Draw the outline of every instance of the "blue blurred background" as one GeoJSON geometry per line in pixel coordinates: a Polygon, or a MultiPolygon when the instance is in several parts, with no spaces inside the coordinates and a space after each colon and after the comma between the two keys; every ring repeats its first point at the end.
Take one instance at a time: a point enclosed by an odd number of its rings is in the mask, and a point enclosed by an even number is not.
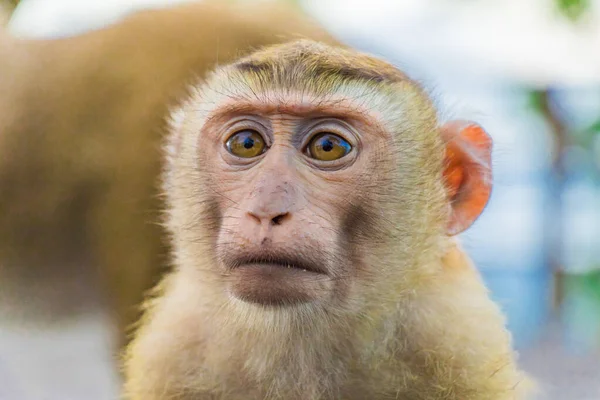
{"type": "MultiPolygon", "coordinates": [[[[481,123],[495,139],[494,164],[495,182],[492,198],[482,217],[463,236],[463,241],[482,273],[494,297],[506,311],[510,328],[527,367],[556,388],[542,398],[563,399],[600,399],[600,194],[600,0],[303,0],[295,2],[344,42],[357,48],[389,59],[426,87],[439,105],[442,119],[471,118],[481,123]]],[[[61,37],[79,33],[114,22],[133,10],[179,3],[183,1],[151,0],[23,0],[17,9],[9,25],[14,34],[32,37],[61,37]]]]}

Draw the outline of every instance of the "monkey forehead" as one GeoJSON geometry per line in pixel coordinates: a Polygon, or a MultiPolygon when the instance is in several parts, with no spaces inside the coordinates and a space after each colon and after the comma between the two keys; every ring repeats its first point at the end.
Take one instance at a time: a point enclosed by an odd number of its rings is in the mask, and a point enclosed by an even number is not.
{"type": "Polygon", "coordinates": [[[369,124],[379,123],[388,132],[406,131],[402,126],[417,125],[421,121],[435,122],[437,118],[435,109],[430,99],[421,87],[392,65],[380,59],[351,50],[337,48],[306,40],[269,47],[213,72],[202,85],[195,87],[182,110],[187,117],[199,122],[229,113],[246,112],[340,115],[361,118],[369,124]]]}
{"type": "Polygon", "coordinates": [[[395,130],[404,123],[408,123],[424,118],[435,120],[435,110],[429,100],[420,89],[409,81],[401,81],[390,85],[359,80],[347,80],[328,86],[326,91],[322,87],[311,85],[309,80],[303,85],[292,85],[284,87],[272,82],[238,71],[226,68],[218,71],[209,78],[206,83],[195,90],[183,110],[187,117],[207,121],[214,117],[238,113],[260,113],[264,114],[281,113],[304,116],[323,115],[354,117],[368,124],[376,124],[388,131],[395,130]]]}
{"type": "Polygon", "coordinates": [[[306,77],[312,82],[323,83],[326,89],[328,82],[351,81],[360,81],[372,83],[392,83],[410,80],[404,73],[389,63],[376,57],[350,49],[335,47],[309,40],[300,40],[272,46],[255,52],[231,65],[236,70],[270,82],[279,82],[284,88],[299,82],[306,85],[306,77]]]}

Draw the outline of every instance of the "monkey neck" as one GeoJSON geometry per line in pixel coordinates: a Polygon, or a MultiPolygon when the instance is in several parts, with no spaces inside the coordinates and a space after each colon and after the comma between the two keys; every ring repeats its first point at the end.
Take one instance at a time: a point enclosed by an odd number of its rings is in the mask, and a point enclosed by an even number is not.
{"type": "MultiPolygon", "coordinates": [[[[340,391],[347,387],[347,381],[366,381],[365,372],[372,371],[375,359],[384,353],[397,335],[388,332],[396,327],[385,327],[385,322],[381,320],[376,323],[368,319],[326,315],[324,311],[306,309],[284,310],[266,310],[242,304],[230,304],[232,313],[222,308],[220,321],[211,320],[206,322],[220,329],[207,336],[204,349],[204,368],[213,372],[215,381],[221,381],[226,387],[266,388],[285,395],[276,398],[302,399],[323,398],[345,398],[340,391]],[[240,381],[240,370],[244,372],[240,381]],[[303,393],[295,393],[301,389],[303,393]]],[[[270,397],[261,393],[259,397],[270,397]]]]}

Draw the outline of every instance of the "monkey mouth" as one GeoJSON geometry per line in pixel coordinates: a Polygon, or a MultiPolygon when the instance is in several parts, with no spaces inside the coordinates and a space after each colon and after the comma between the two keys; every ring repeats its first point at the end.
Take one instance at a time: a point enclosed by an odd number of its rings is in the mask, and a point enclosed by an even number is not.
{"type": "Polygon", "coordinates": [[[234,297],[245,302],[265,306],[289,306],[316,301],[331,292],[333,282],[327,274],[324,268],[317,264],[309,261],[286,257],[280,258],[249,257],[236,259],[231,263],[229,263],[228,286],[229,293],[234,297]]]}
{"type": "Polygon", "coordinates": [[[251,257],[249,258],[241,258],[234,261],[230,264],[230,268],[233,269],[242,268],[252,266],[259,266],[277,268],[292,269],[310,273],[321,274],[326,274],[325,270],[320,265],[302,260],[291,258],[257,258],[251,257]]]}

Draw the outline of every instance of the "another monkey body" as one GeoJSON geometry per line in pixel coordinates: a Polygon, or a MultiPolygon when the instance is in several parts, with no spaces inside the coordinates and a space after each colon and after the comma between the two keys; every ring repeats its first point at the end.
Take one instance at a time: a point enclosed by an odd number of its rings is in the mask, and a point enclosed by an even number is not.
{"type": "Polygon", "coordinates": [[[125,331],[139,316],[137,309],[145,291],[155,285],[166,269],[166,242],[163,229],[157,223],[162,202],[157,195],[157,183],[162,161],[160,147],[165,117],[172,101],[180,96],[193,76],[203,76],[218,63],[229,62],[257,47],[306,36],[326,41],[333,40],[324,30],[292,6],[284,4],[239,4],[217,1],[204,1],[170,8],[137,12],[117,24],[81,35],[57,40],[18,40],[0,30],[0,314],[23,321],[45,319],[55,322],[78,312],[85,312],[98,291],[118,325],[120,345],[126,342],[125,331]]]}
{"type": "Polygon", "coordinates": [[[168,159],[163,181],[167,201],[166,226],[172,236],[174,271],[158,287],[126,356],[126,392],[131,400],[184,399],[306,400],[345,399],[418,399],[495,400],[524,399],[529,388],[525,376],[517,367],[503,316],[488,294],[478,274],[451,236],[469,226],[482,210],[489,194],[489,140],[477,124],[453,123],[438,127],[435,110],[421,88],[394,67],[372,57],[305,41],[266,49],[216,72],[205,83],[195,89],[174,120],[167,147],[168,159]]]}

